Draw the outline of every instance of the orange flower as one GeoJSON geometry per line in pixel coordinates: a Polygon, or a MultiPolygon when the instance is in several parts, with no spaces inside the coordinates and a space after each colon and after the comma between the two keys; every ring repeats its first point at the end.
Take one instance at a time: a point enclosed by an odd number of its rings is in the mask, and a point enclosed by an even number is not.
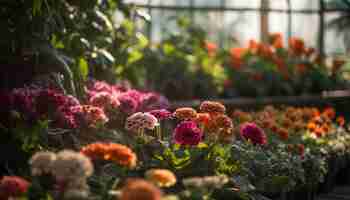
{"type": "Polygon", "coordinates": [[[146,179],[158,186],[161,187],[170,187],[176,184],[177,179],[173,172],[169,171],[171,170],[163,169],[150,169],[152,170],[148,170],[145,174],[146,179]]]}
{"type": "Polygon", "coordinates": [[[200,111],[205,113],[209,113],[211,115],[215,115],[224,114],[226,111],[226,109],[224,105],[219,102],[211,101],[205,101],[201,103],[200,107],[200,111]]]}
{"type": "Polygon", "coordinates": [[[273,57],[273,51],[270,45],[266,44],[260,44],[258,48],[258,55],[268,59],[272,59],[273,57]]]}
{"type": "Polygon", "coordinates": [[[302,55],[305,51],[305,45],[303,40],[299,38],[291,37],[289,40],[289,49],[291,53],[297,56],[298,56],[302,55]]]}
{"type": "Polygon", "coordinates": [[[314,134],[318,137],[322,137],[324,133],[324,131],[321,127],[317,127],[314,132],[314,134]]]}
{"type": "Polygon", "coordinates": [[[122,188],[121,193],[121,200],[161,200],[162,196],[162,193],[159,188],[158,188],[152,184],[144,180],[140,179],[128,179],[125,186],[122,188]]]}
{"type": "Polygon", "coordinates": [[[270,35],[270,37],[271,43],[274,48],[279,49],[283,48],[283,38],[281,33],[274,33],[270,35]]]}
{"type": "Polygon", "coordinates": [[[133,168],[136,166],[137,158],[136,154],[128,147],[120,144],[114,143],[94,143],[83,147],[80,152],[85,155],[94,160],[102,160],[111,161],[116,163],[119,165],[124,166],[129,168],[133,168]]]}
{"type": "Polygon", "coordinates": [[[308,122],[307,128],[310,132],[314,132],[316,130],[317,126],[315,123],[311,122],[309,124],[308,122]]]}
{"type": "Polygon", "coordinates": [[[283,128],[279,129],[278,129],[277,133],[282,140],[287,140],[289,137],[289,133],[287,129],[283,128]]]}
{"type": "Polygon", "coordinates": [[[336,115],[336,113],[334,109],[334,108],[329,107],[325,109],[322,114],[325,116],[326,116],[330,119],[334,119],[336,115]]]}
{"type": "Polygon", "coordinates": [[[339,116],[338,118],[337,116],[336,122],[337,122],[339,126],[344,126],[345,124],[345,118],[343,116],[339,116]]]}
{"type": "Polygon", "coordinates": [[[230,49],[231,63],[232,67],[238,70],[242,68],[243,63],[242,59],[245,54],[246,54],[247,50],[244,48],[232,48],[230,49]]]}
{"type": "Polygon", "coordinates": [[[206,41],[205,42],[205,46],[207,51],[209,55],[209,56],[213,56],[215,55],[218,48],[216,44],[212,42],[206,41]]]}
{"type": "Polygon", "coordinates": [[[175,110],[174,115],[177,118],[181,120],[195,119],[197,116],[197,111],[192,108],[188,107],[182,107],[184,108],[179,108],[175,110]]]}
{"type": "Polygon", "coordinates": [[[249,40],[249,46],[248,48],[250,53],[255,54],[259,51],[258,50],[260,44],[255,41],[256,40],[249,40]]]}
{"type": "Polygon", "coordinates": [[[208,124],[210,119],[210,115],[207,113],[198,113],[196,118],[195,121],[199,124],[207,125],[208,124]]]}

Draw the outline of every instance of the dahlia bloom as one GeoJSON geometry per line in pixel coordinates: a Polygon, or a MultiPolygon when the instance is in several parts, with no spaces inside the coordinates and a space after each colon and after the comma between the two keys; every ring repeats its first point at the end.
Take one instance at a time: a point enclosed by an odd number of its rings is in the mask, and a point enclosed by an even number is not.
{"type": "Polygon", "coordinates": [[[14,176],[4,176],[0,181],[0,199],[6,200],[15,197],[19,197],[25,193],[26,193],[30,185],[30,183],[24,179],[20,177],[14,176]]]}
{"type": "Polygon", "coordinates": [[[172,113],[165,109],[158,109],[156,110],[151,110],[149,113],[156,117],[159,121],[161,120],[165,120],[171,118],[172,114],[172,113]]]}
{"type": "Polygon", "coordinates": [[[83,147],[81,150],[81,153],[87,156],[93,160],[102,160],[111,161],[116,163],[119,165],[124,166],[130,168],[134,168],[136,165],[137,161],[137,157],[135,153],[128,147],[120,144],[112,143],[94,143],[83,147]]]}
{"type": "Polygon", "coordinates": [[[200,111],[202,112],[216,115],[217,114],[224,114],[226,111],[226,109],[224,105],[218,102],[210,101],[205,101],[201,103],[200,107],[200,111]]]}
{"type": "Polygon", "coordinates": [[[150,169],[152,170],[148,170],[145,174],[146,179],[158,186],[161,187],[170,187],[176,184],[177,179],[176,178],[176,177],[172,171],[165,169],[150,169]]]}
{"type": "Polygon", "coordinates": [[[267,141],[266,135],[263,130],[254,123],[245,123],[241,125],[240,130],[240,134],[244,139],[249,140],[254,144],[264,145],[268,142],[267,141]]]}
{"type": "Polygon", "coordinates": [[[144,180],[140,179],[128,179],[126,185],[122,188],[121,195],[121,200],[161,200],[162,196],[162,194],[161,190],[152,184],[144,180]]]}
{"type": "Polygon", "coordinates": [[[175,143],[182,145],[192,145],[190,146],[198,145],[201,141],[203,137],[203,133],[202,132],[195,122],[191,121],[183,121],[176,127],[174,131],[173,136],[175,143]]]}
{"type": "Polygon", "coordinates": [[[173,114],[175,117],[181,120],[186,120],[195,119],[197,116],[197,111],[192,108],[188,107],[182,107],[184,108],[180,108],[176,109],[174,113],[173,114]]]}
{"type": "Polygon", "coordinates": [[[135,113],[127,118],[126,121],[125,127],[126,129],[131,131],[138,132],[142,130],[147,129],[153,130],[155,127],[159,125],[158,120],[156,117],[149,113],[145,113],[139,112],[137,113],[135,113]]]}

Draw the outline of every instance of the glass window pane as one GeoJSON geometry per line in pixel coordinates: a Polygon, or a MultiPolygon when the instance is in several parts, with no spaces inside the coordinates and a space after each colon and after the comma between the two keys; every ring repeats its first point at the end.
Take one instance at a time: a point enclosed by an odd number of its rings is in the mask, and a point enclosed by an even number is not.
{"type": "Polygon", "coordinates": [[[344,53],[346,52],[346,49],[350,49],[350,35],[349,26],[343,27],[345,26],[340,26],[339,29],[338,29],[336,21],[338,19],[340,19],[341,15],[342,14],[336,13],[325,14],[325,20],[328,25],[326,28],[325,37],[325,50],[327,54],[331,54],[344,53]],[[331,21],[334,25],[330,25],[331,21]]]}
{"type": "Polygon", "coordinates": [[[226,0],[226,6],[229,7],[237,8],[241,7],[256,8],[260,8],[260,0],[226,0]]]}
{"type": "Polygon", "coordinates": [[[220,7],[221,5],[222,0],[194,0],[194,5],[197,6],[207,6],[220,7]]]}

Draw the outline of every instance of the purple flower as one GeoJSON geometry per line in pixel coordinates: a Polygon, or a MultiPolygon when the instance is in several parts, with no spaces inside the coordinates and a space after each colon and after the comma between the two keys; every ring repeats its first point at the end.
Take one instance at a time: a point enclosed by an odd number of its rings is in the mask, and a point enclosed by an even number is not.
{"type": "Polygon", "coordinates": [[[165,120],[171,118],[172,114],[171,112],[165,109],[159,109],[155,110],[151,110],[149,113],[156,117],[159,120],[165,120]]]}
{"type": "Polygon", "coordinates": [[[192,145],[190,146],[198,145],[201,141],[203,137],[203,134],[201,130],[194,121],[183,121],[176,127],[174,131],[173,136],[175,143],[182,145],[192,145]]]}
{"type": "Polygon", "coordinates": [[[265,145],[267,142],[267,138],[265,132],[259,127],[254,123],[245,123],[241,125],[240,130],[240,134],[244,139],[249,140],[254,144],[265,145]]]}

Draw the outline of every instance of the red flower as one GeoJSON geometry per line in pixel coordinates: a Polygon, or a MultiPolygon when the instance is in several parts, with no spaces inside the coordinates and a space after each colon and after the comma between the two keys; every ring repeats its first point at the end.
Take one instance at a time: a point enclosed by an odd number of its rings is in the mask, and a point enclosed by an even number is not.
{"type": "Polygon", "coordinates": [[[165,109],[156,109],[158,110],[153,110],[149,112],[150,114],[154,116],[160,121],[160,120],[164,120],[168,119],[172,117],[172,113],[169,111],[165,109]]]}
{"type": "Polygon", "coordinates": [[[18,197],[22,195],[27,191],[30,184],[29,182],[20,177],[14,176],[4,176],[0,181],[0,199],[1,199],[5,200],[10,198],[11,197],[18,197]]]}
{"type": "Polygon", "coordinates": [[[203,133],[202,132],[195,122],[191,121],[184,121],[179,124],[174,131],[174,139],[175,143],[182,145],[192,145],[190,146],[198,145],[201,141],[203,137],[203,133]]]}
{"type": "Polygon", "coordinates": [[[254,144],[264,145],[267,144],[267,140],[265,132],[259,127],[254,123],[245,123],[241,125],[240,130],[240,135],[245,139],[249,140],[254,144]]]}

